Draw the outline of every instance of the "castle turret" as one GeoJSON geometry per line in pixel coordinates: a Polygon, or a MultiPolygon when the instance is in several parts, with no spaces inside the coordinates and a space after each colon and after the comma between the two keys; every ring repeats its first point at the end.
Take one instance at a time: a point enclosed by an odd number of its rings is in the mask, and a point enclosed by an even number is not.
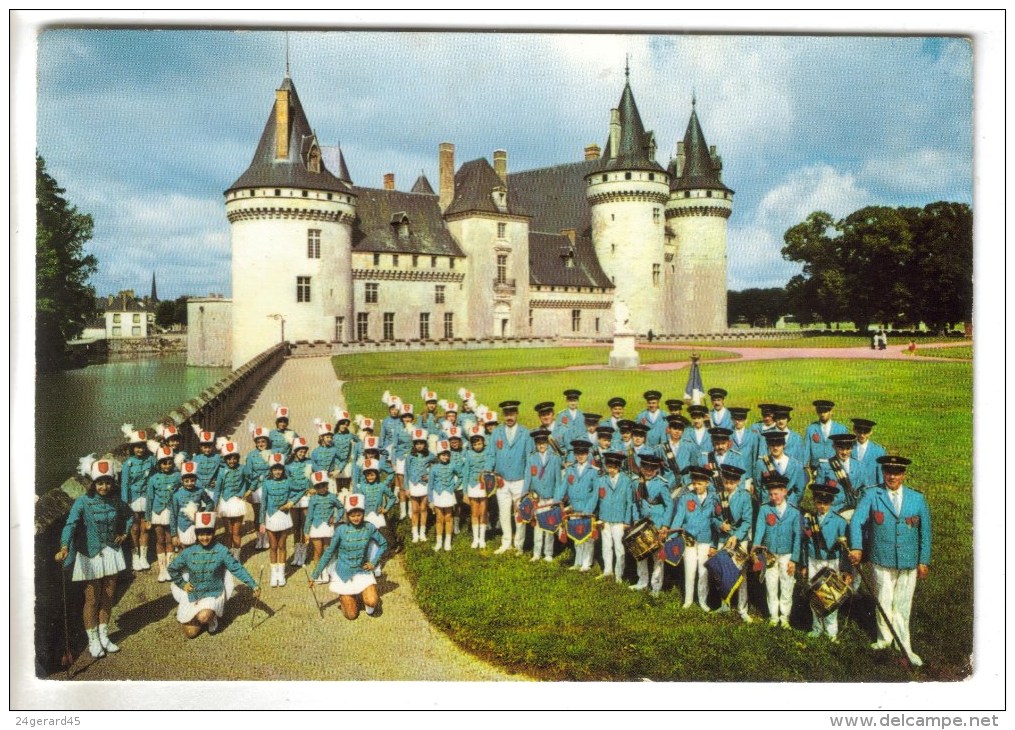
{"type": "Polygon", "coordinates": [[[655,160],[655,142],[653,133],[645,130],[628,80],[617,108],[611,111],[610,132],[601,164],[585,177],[587,185],[586,194],[591,211],[591,230],[593,243],[600,265],[615,284],[614,301],[624,300],[630,311],[630,326],[641,334],[651,329],[658,333],[662,332],[662,267],[664,260],[664,207],[669,196],[669,175],[655,160]]]}
{"type": "Polygon", "coordinates": [[[356,198],[341,154],[338,176],[329,172],[322,159],[320,145],[306,117],[292,80],[287,76],[277,90],[275,100],[250,166],[225,193],[227,216],[231,224],[233,301],[232,314],[232,367],[238,367],[281,340],[283,330],[287,341],[334,339],[336,331],[349,332],[352,317],[351,244],[352,226],[356,213],[356,198]]]}
{"type": "Polygon", "coordinates": [[[666,208],[667,244],[666,290],[673,293],[666,298],[672,305],[666,309],[667,331],[676,334],[705,334],[725,331],[727,327],[727,220],[732,212],[734,192],[721,181],[722,163],[714,148],[706,144],[692,98],[692,112],[683,140],[678,146],[676,158],[670,164],[674,175],[666,208]]]}

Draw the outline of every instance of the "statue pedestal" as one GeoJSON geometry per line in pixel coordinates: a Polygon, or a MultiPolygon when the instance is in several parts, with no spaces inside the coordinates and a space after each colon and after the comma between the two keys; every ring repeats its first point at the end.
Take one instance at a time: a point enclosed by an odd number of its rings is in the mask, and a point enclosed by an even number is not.
{"type": "Polygon", "coordinates": [[[640,359],[637,351],[635,347],[635,334],[631,333],[619,333],[614,335],[613,348],[609,356],[609,367],[619,369],[634,369],[639,367],[640,363],[640,359]]]}

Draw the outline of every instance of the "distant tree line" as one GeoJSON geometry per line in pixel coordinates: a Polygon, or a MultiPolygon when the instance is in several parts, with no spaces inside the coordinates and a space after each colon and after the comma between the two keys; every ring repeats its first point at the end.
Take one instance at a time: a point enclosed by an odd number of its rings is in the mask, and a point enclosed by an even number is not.
{"type": "Polygon", "coordinates": [[[175,325],[187,326],[187,296],[181,296],[174,300],[169,300],[159,301],[156,306],[155,314],[156,318],[156,325],[164,329],[169,329],[175,325]]]}

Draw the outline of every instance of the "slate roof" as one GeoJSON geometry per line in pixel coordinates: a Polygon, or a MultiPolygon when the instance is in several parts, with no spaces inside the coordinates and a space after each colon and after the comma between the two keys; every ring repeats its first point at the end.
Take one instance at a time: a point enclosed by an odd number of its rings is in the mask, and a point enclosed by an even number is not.
{"type": "Polygon", "coordinates": [[[602,270],[590,239],[585,237],[577,237],[573,246],[566,235],[530,232],[529,241],[529,277],[531,285],[554,286],[593,287],[613,289],[614,285],[602,270]],[[566,263],[565,253],[573,253],[574,266],[569,267],[566,263]]]}
{"type": "Polygon", "coordinates": [[[356,187],[354,192],[358,195],[357,216],[353,229],[352,242],[354,251],[402,253],[464,257],[464,253],[447,228],[442,217],[437,196],[392,190],[356,187]],[[397,222],[402,219],[402,213],[409,222],[409,235],[403,238],[399,234],[397,222]]]}
{"type": "Polygon", "coordinates": [[[663,171],[663,169],[651,156],[654,145],[654,136],[652,132],[646,132],[636,105],[630,83],[626,83],[618,106],[619,114],[620,132],[616,150],[614,151],[608,140],[605,152],[594,172],[622,169],[641,169],[655,171],[663,171]]]}
{"type": "Polygon", "coordinates": [[[676,190],[707,189],[733,192],[722,183],[719,176],[720,168],[713,160],[703,134],[694,106],[692,101],[692,113],[684,136],[683,143],[685,158],[683,173],[679,178],[674,177],[671,181],[670,190],[676,190]]]}
{"type": "Polygon", "coordinates": [[[125,295],[124,294],[100,298],[96,301],[98,310],[113,312],[153,312],[156,307],[147,305],[143,300],[125,295]]]}
{"type": "Polygon", "coordinates": [[[590,236],[590,211],[587,201],[585,176],[599,167],[601,160],[595,159],[508,174],[509,203],[511,200],[531,216],[530,231],[539,231],[557,234],[563,229],[574,228],[580,236],[590,236]]]}
{"type": "Polygon", "coordinates": [[[500,214],[527,215],[524,209],[514,200],[509,187],[507,199],[507,209],[502,211],[493,203],[492,192],[497,187],[508,187],[485,158],[481,158],[463,163],[455,175],[455,198],[445,211],[445,215],[468,212],[484,212],[500,214]]]}
{"type": "Polygon", "coordinates": [[[334,175],[340,180],[347,183],[352,184],[351,176],[349,174],[345,159],[340,145],[338,146],[321,146],[322,160],[329,171],[333,171],[334,175]]]}
{"type": "Polygon", "coordinates": [[[434,190],[425,175],[426,174],[421,174],[417,179],[413,185],[410,192],[418,194],[423,194],[434,195],[436,194],[434,190]]]}
{"type": "Polygon", "coordinates": [[[273,105],[251,163],[247,170],[228,188],[226,192],[239,188],[279,186],[351,193],[351,187],[330,172],[322,156],[320,173],[313,173],[307,169],[306,160],[314,134],[302,106],[292,80],[287,77],[283,81],[279,89],[290,91],[289,134],[288,158],[276,160],[276,101],[273,105]]]}

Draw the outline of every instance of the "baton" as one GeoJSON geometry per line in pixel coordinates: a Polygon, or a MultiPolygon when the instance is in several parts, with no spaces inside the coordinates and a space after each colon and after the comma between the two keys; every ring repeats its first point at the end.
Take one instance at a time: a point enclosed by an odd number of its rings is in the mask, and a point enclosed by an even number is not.
{"type": "MultiPolygon", "coordinates": [[[[257,598],[252,596],[253,600],[252,608],[251,613],[251,631],[256,627],[254,621],[256,614],[256,610],[257,598]]],[[[263,576],[263,570],[264,566],[262,565],[259,571],[257,584],[261,587],[263,576]]]]}
{"type": "Polygon", "coordinates": [[[905,659],[907,669],[913,671],[913,665],[910,659],[908,652],[902,644],[893,624],[885,610],[879,601],[874,591],[871,587],[873,580],[868,581],[867,576],[863,575],[861,568],[862,563],[856,566],[861,576],[861,588],[865,588],[868,595],[873,601],[880,614],[888,627],[895,644],[898,646],[902,655],[905,659]]]}
{"type": "Polygon", "coordinates": [[[67,600],[66,579],[66,572],[61,565],[63,605],[63,613],[65,636],[65,651],[61,659],[61,664],[66,670],[68,680],[71,676],[71,669],[74,662],[73,654],[70,647],[69,634],[67,600]]]}
{"type": "Polygon", "coordinates": [[[308,587],[314,600],[319,612],[321,618],[324,619],[324,612],[322,607],[316,596],[313,585],[313,580],[310,575],[310,574],[305,565],[304,566],[304,571],[308,579],[308,587]]]}

